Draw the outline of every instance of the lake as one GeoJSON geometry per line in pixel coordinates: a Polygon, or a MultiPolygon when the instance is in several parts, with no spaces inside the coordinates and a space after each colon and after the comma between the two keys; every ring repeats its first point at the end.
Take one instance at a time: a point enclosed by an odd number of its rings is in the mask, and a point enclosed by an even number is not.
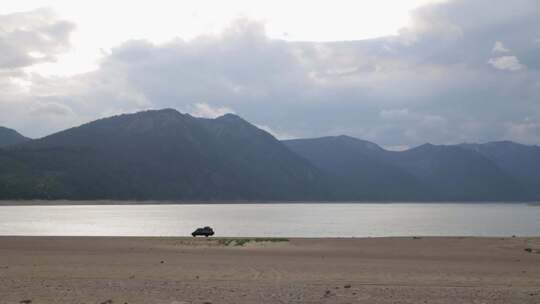
{"type": "Polygon", "coordinates": [[[455,203],[435,204],[405,203],[338,203],[310,204],[213,204],[191,205],[90,205],[78,206],[74,205],[52,206],[0,206],[0,235],[71,236],[188,236],[196,227],[211,226],[216,230],[216,236],[317,237],[366,237],[399,236],[540,236],[540,207],[523,204],[459,204],[455,203]]]}

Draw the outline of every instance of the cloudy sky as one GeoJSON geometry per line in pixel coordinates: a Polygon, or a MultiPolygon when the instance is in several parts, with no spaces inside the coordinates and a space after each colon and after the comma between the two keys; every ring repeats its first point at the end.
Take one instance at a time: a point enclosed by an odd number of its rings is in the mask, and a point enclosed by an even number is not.
{"type": "Polygon", "coordinates": [[[213,117],[229,112],[234,112],[280,138],[307,137],[345,134],[372,141],[395,150],[428,142],[439,144],[482,142],[506,139],[540,145],[540,3],[536,0],[495,0],[327,1],[323,5],[310,1],[252,1],[232,0],[218,8],[215,1],[139,1],[126,8],[123,1],[87,1],[3,0],[0,10],[0,125],[13,128],[30,137],[39,137],[98,118],[126,112],[169,107],[198,116],[213,117]]]}

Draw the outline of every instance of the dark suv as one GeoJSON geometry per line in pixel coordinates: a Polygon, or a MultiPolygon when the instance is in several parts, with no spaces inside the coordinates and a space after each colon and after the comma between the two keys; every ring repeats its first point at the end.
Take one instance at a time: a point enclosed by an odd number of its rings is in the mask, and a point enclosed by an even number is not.
{"type": "Polygon", "coordinates": [[[214,234],[213,228],[206,226],[202,228],[197,228],[192,234],[193,237],[200,236],[204,236],[206,237],[215,235],[214,234]]]}

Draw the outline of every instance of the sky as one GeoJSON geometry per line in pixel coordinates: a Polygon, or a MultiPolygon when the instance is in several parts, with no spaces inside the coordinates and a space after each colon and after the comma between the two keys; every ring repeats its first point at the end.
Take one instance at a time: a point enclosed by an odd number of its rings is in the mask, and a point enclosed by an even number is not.
{"type": "Polygon", "coordinates": [[[232,111],[281,139],[345,134],[378,143],[389,149],[400,150],[428,142],[439,144],[508,140],[540,145],[540,3],[535,0],[507,0],[313,1],[131,1],[88,1],[4,0],[0,9],[0,125],[13,128],[30,137],[40,137],[102,117],[147,109],[172,108],[200,117],[215,117],[232,111]]]}

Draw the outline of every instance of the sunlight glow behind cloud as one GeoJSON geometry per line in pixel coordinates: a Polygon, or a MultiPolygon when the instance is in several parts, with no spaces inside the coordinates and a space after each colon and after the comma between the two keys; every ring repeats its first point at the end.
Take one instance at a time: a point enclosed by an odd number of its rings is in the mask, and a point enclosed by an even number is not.
{"type": "Polygon", "coordinates": [[[118,2],[76,3],[56,1],[47,9],[34,9],[47,4],[41,0],[27,0],[22,2],[7,1],[2,9],[10,11],[27,10],[20,13],[0,13],[0,125],[12,127],[31,137],[41,136],[109,115],[153,108],[174,108],[181,111],[211,117],[232,111],[280,138],[321,136],[345,134],[376,142],[388,147],[413,146],[426,142],[451,143],[512,139],[527,143],[540,143],[540,106],[537,98],[540,94],[540,46],[538,33],[540,8],[536,0],[452,0],[423,5],[411,11],[409,22],[402,18],[416,1],[393,3],[383,0],[377,4],[334,1],[330,6],[277,3],[257,5],[235,0],[217,8],[209,2],[192,3],[156,1],[151,6],[133,2],[128,9],[118,2]],[[305,40],[322,40],[326,42],[309,42],[305,40]],[[351,40],[330,42],[325,40],[351,40]]]}
{"type": "Polygon", "coordinates": [[[68,75],[97,69],[97,61],[113,47],[129,39],[145,39],[155,43],[161,43],[177,37],[188,40],[203,34],[215,34],[220,32],[234,20],[243,17],[263,22],[269,37],[297,41],[335,41],[364,39],[396,34],[399,29],[409,22],[409,11],[425,3],[434,2],[429,0],[390,0],[368,1],[348,0],[326,1],[287,1],[283,0],[267,1],[234,0],[226,1],[168,1],[164,0],[150,1],[127,1],[18,0],[3,0],[0,14],[31,10],[41,7],[51,8],[61,18],[74,22],[78,26],[72,35],[72,49],[67,53],[60,56],[58,62],[41,64],[28,69],[46,75],[68,75]]]}

